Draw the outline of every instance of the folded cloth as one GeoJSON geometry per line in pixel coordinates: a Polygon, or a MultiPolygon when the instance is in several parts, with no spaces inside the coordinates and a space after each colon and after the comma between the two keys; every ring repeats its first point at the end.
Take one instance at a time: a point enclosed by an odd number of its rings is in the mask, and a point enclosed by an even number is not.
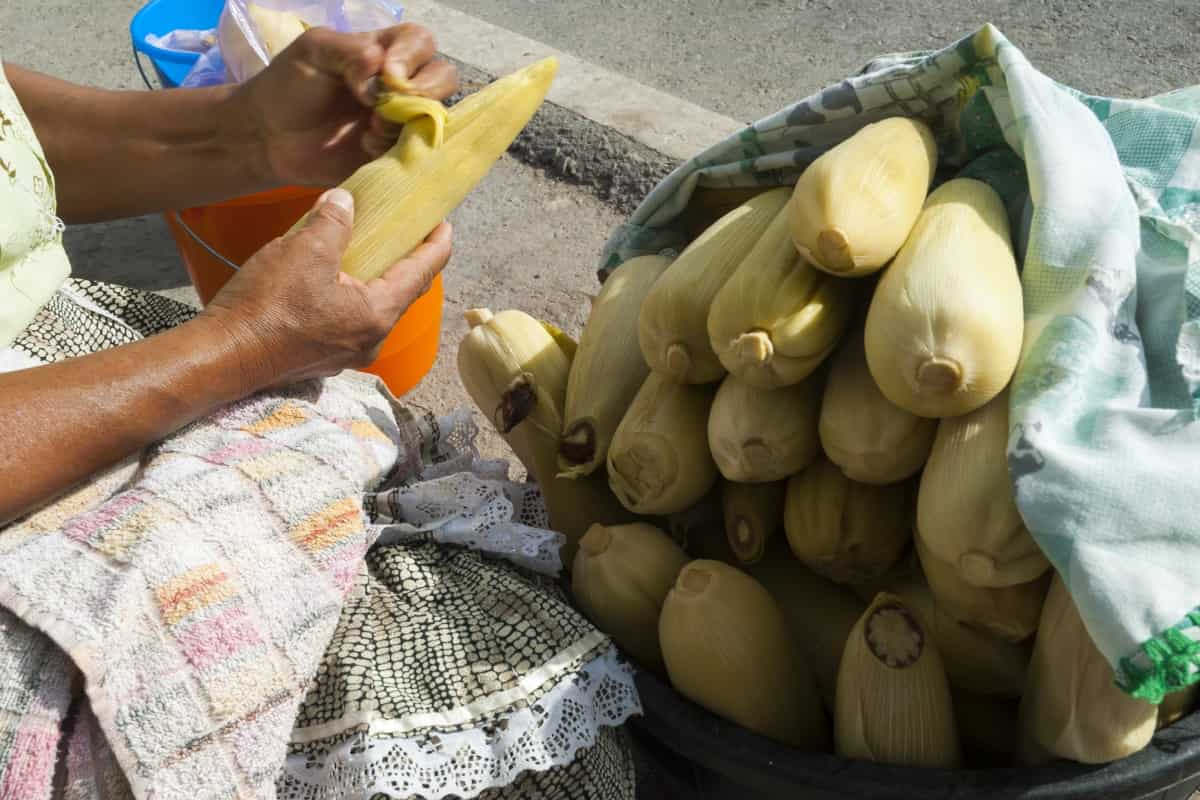
{"type": "Polygon", "coordinates": [[[1010,394],[1010,470],[1019,509],[1031,533],[1063,577],[1092,637],[1127,693],[1153,702],[1200,679],[1200,471],[1193,467],[1200,455],[1200,122],[1200,86],[1141,101],[1089,96],[1054,82],[1038,71],[991,25],[943,49],[879,57],[854,76],[746,128],[683,164],[647,196],[628,222],[614,232],[602,257],[601,277],[632,256],[680,248],[686,241],[681,215],[695,188],[788,185],[821,153],[871,122],[896,114],[928,118],[938,137],[944,175],[981,153],[1009,150],[1024,160],[1029,197],[1014,199],[1023,224],[1016,232],[1026,307],[1025,351],[1010,394]]]}
{"type": "MultiPolygon", "coordinates": [[[[406,436],[418,436],[396,425],[388,396],[370,383],[349,376],[245,400],[177,433],[143,455],[4,530],[0,538],[0,604],[53,642],[82,673],[89,707],[135,795],[162,797],[272,797],[297,709],[337,623],[343,600],[354,583],[372,536],[361,503],[363,491],[394,470],[405,470],[406,436]],[[390,439],[373,420],[388,420],[390,439]]],[[[62,661],[5,658],[3,685],[27,684],[54,699],[49,705],[32,696],[13,745],[43,742],[40,725],[63,710],[63,684],[71,681],[62,661]]],[[[29,777],[29,761],[16,757],[6,762],[20,780],[45,778],[45,768],[29,777]]],[[[38,652],[54,652],[17,625],[21,639],[34,638],[38,652]]]]}

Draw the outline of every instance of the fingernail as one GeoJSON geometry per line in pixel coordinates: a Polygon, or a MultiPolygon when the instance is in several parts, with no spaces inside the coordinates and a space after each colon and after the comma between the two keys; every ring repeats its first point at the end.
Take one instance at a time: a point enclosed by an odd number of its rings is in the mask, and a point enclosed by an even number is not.
{"type": "Polygon", "coordinates": [[[349,212],[353,212],[354,208],[354,197],[346,190],[339,187],[326,191],[319,199],[319,204],[329,203],[335,205],[349,212]]]}

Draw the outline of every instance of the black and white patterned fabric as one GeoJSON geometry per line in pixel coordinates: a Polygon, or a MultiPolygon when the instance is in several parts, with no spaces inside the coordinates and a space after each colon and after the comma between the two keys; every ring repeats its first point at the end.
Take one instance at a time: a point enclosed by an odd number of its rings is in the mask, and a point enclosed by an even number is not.
{"type": "Polygon", "coordinates": [[[198,312],[195,308],[156,294],[126,287],[80,279],[70,279],[48,302],[33,320],[11,345],[12,349],[43,363],[50,363],[129,343],[171,328],[193,317],[198,312]]]}

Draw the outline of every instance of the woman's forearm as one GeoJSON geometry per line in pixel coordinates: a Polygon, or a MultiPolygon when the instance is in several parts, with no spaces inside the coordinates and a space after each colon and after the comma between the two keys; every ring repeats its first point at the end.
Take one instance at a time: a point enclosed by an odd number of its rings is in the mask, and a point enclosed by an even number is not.
{"type": "Polygon", "coordinates": [[[129,345],[33,369],[0,374],[0,526],[8,522],[99,471],[202,416],[245,395],[259,382],[258,365],[241,363],[242,353],[220,324],[203,315],[175,329],[129,345]]]}
{"type": "Polygon", "coordinates": [[[250,119],[232,106],[233,87],[221,87],[151,92],[119,92],[82,87],[7,64],[3,67],[34,127],[56,178],[59,213],[67,222],[93,222],[195,205],[270,188],[275,184],[261,155],[263,149],[250,119]]]}

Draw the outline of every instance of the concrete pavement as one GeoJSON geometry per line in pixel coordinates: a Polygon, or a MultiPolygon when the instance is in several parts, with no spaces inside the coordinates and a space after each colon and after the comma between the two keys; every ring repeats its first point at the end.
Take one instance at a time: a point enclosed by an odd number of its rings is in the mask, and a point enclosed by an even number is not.
{"type": "Polygon", "coordinates": [[[1200,31],[1200,4],[1190,0],[818,0],[444,0],[449,6],[557,47],[636,80],[744,122],[751,122],[859,69],[872,56],[883,53],[939,47],[991,21],[1045,73],[1081,90],[1113,95],[1140,97],[1200,82],[1200,61],[1194,56],[1200,31]]]}

